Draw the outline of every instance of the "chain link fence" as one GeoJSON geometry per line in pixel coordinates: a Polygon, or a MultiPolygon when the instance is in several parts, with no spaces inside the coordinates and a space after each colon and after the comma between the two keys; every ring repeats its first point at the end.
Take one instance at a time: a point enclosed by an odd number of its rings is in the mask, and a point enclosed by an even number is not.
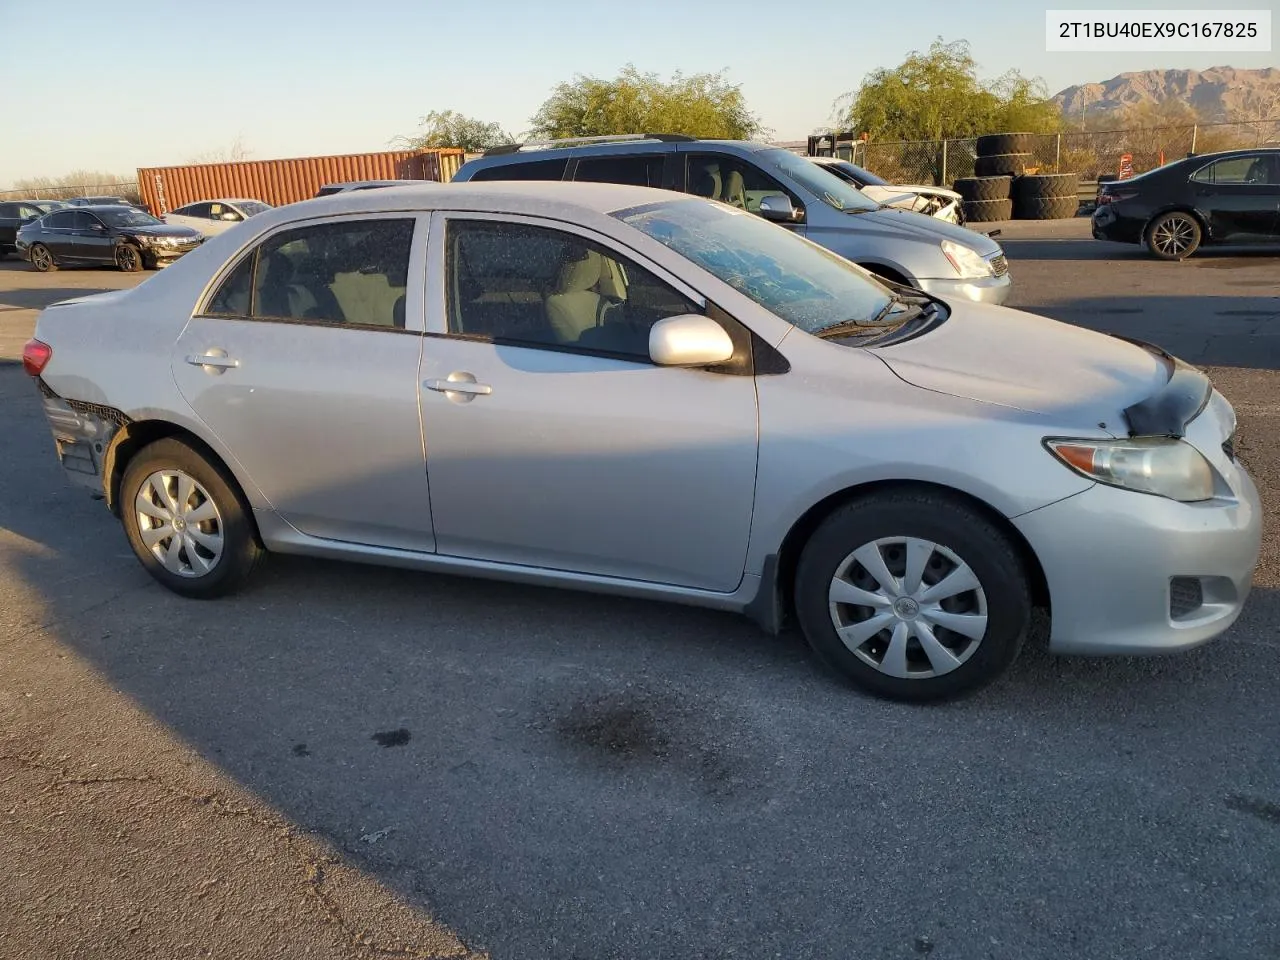
{"type": "Polygon", "coordinates": [[[123,181],[119,182],[76,185],[52,185],[22,189],[0,190],[0,201],[14,199],[45,200],[65,200],[90,196],[107,196],[118,197],[133,202],[141,202],[137,181],[123,181]]]}
{"type": "MultiPolygon", "coordinates": [[[[1280,145],[1280,119],[1273,120],[1104,131],[1067,132],[1032,137],[1032,151],[1025,164],[1029,172],[1056,173],[1076,173],[1084,183],[1098,180],[1099,175],[1118,173],[1122,155],[1131,155],[1135,175],[1192,153],[1203,154],[1224,150],[1280,145]]],[[[848,159],[892,183],[950,185],[957,179],[975,175],[976,139],[885,142],[865,141],[837,136],[835,145],[826,152],[848,159]]]]}

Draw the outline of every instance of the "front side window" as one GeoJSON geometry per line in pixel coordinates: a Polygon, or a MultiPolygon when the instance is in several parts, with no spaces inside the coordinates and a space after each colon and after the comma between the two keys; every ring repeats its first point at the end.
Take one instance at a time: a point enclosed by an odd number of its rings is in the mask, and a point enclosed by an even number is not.
{"type": "Polygon", "coordinates": [[[1272,174],[1270,158],[1264,155],[1253,155],[1227,158],[1212,163],[1193,174],[1193,180],[1204,183],[1226,185],[1266,185],[1280,182],[1272,174]]]}
{"type": "Polygon", "coordinates": [[[892,327],[878,321],[893,303],[889,290],[868,277],[858,266],[785,228],[739,211],[685,199],[648,204],[618,212],[613,215],[672,249],[777,316],[809,332],[844,323],[867,323],[879,336],[892,327]]]}
{"type": "Polygon", "coordinates": [[[95,225],[102,226],[102,222],[89,213],[83,212],[77,212],[72,215],[73,219],[71,225],[72,229],[79,231],[88,231],[94,229],[95,225]]]}
{"type": "Polygon", "coordinates": [[[511,180],[534,181],[554,181],[563,179],[567,164],[567,159],[560,159],[498,164],[478,171],[470,178],[474,181],[507,181],[511,180]]]}
{"type": "Polygon", "coordinates": [[[271,320],[288,320],[404,329],[405,323],[405,294],[414,221],[410,219],[376,219],[338,222],[285,230],[267,239],[226,277],[205,308],[207,314],[271,320]]]}
{"type": "Polygon", "coordinates": [[[610,250],[578,236],[546,228],[502,222],[456,220],[449,223],[446,242],[450,333],[524,345],[568,348],[649,360],[648,339],[652,324],[667,317],[702,312],[702,308],[645,269],[610,250]]]}
{"type": "Polygon", "coordinates": [[[664,157],[660,153],[640,156],[614,156],[580,159],[574,177],[575,181],[596,182],[662,188],[664,157]]]}
{"type": "Polygon", "coordinates": [[[724,154],[691,154],[688,158],[688,192],[708,199],[715,200],[752,213],[758,213],[761,201],[766,197],[782,197],[800,206],[798,198],[785,189],[778,181],[753,164],[738,158],[724,154]]]}

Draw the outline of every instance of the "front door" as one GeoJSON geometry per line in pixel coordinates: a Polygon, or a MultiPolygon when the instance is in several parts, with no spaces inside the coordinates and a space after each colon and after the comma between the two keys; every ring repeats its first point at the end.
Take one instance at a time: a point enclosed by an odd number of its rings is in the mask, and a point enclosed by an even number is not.
{"type": "Polygon", "coordinates": [[[233,455],[280,516],[303,533],[320,538],[417,551],[435,549],[415,386],[421,349],[422,283],[426,218],[417,245],[413,241],[417,218],[367,215],[329,220],[274,232],[227,273],[178,340],[171,363],[176,382],[191,408],[233,455]]]}
{"type": "Polygon", "coordinates": [[[116,241],[104,222],[94,215],[84,211],[76,211],[74,215],[73,239],[72,243],[75,257],[81,261],[104,262],[113,262],[116,241]]]}
{"type": "Polygon", "coordinates": [[[617,251],[602,238],[527,218],[439,214],[433,219],[427,328],[420,379],[422,418],[438,551],[454,556],[729,592],[742,580],[752,514],[758,441],[756,396],[753,376],[655,366],[648,357],[648,329],[660,318],[705,310],[699,297],[617,251]]]}

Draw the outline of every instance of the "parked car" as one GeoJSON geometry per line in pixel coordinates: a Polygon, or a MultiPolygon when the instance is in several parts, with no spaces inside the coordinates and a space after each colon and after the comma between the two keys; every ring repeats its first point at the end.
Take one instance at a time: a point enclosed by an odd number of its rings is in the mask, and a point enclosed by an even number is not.
{"type": "Polygon", "coordinates": [[[498,147],[462,165],[452,182],[508,180],[566,180],[619,183],[667,188],[716,200],[779,223],[879,275],[941,297],[1004,303],[1012,286],[1007,261],[999,244],[989,237],[934,218],[877,203],[850,184],[803,157],[781,148],[754,142],[697,140],[675,135],[638,135],[498,147]]]}
{"type": "Polygon", "coordinates": [[[84,206],[55,211],[22,226],[18,231],[16,241],[18,252],[38,271],[47,272],[65,265],[113,264],[126,272],[154,269],[172,262],[198,246],[204,238],[199,232],[188,227],[167,224],[136,208],[117,206],[84,206]]]}
{"type": "Polygon", "coordinates": [[[892,184],[859,166],[837,157],[811,156],[809,160],[820,165],[824,169],[857,187],[867,197],[881,204],[909,210],[959,225],[964,223],[961,195],[953,190],[931,185],[910,185],[892,184]]]}
{"type": "Polygon", "coordinates": [[[111,205],[134,206],[129,201],[121,197],[107,196],[95,196],[91,197],[86,197],[70,198],[64,201],[65,204],[71,206],[94,206],[111,205]]]}
{"type": "Polygon", "coordinates": [[[1280,240],[1280,148],[1261,148],[1190,156],[1135,177],[1099,184],[1098,204],[1092,216],[1092,232],[1095,239],[1144,244],[1154,256],[1166,260],[1183,260],[1204,245],[1229,242],[1268,242],[1280,240]]]}
{"type": "Polygon", "coordinates": [[[18,229],[23,225],[44,216],[44,212],[35,201],[17,200],[13,201],[0,201],[0,258],[17,251],[16,238],[18,229]]]}
{"type": "Polygon", "coordinates": [[[1254,484],[1233,455],[1234,411],[1204,374],[1156,348],[1000,307],[938,297],[882,281],[794,232],[727,206],[662,190],[604,184],[503,182],[386,189],[275,208],[206,243],[139,288],[63,302],[43,310],[22,360],[37,384],[67,478],[107,501],[141,564],[161,585],[190,598],[231,592],[269,551],[308,554],[668,600],[744,612],[774,631],[792,614],[821,658],[879,695],[923,700],[949,696],[996,678],[1019,653],[1034,605],[1049,606],[1051,648],[1081,654],[1153,653],[1194,647],[1221,633],[1239,617],[1260,551],[1261,508],[1254,484]]]}
{"type": "Polygon", "coordinates": [[[253,199],[219,199],[188,204],[165,214],[162,219],[167,223],[183,225],[195,229],[207,237],[223,232],[233,225],[272,208],[267,203],[253,199]]]}
{"type": "Polygon", "coordinates": [[[318,198],[344,192],[384,188],[429,182],[435,181],[403,180],[370,180],[368,181],[356,181],[327,184],[322,186],[314,196],[318,198]]]}
{"type": "Polygon", "coordinates": [[[52,211],[65,208],[70,205],[62,201],[52,200],[33,200],[28,202],[40,209],[44,214],[52,211]]]}

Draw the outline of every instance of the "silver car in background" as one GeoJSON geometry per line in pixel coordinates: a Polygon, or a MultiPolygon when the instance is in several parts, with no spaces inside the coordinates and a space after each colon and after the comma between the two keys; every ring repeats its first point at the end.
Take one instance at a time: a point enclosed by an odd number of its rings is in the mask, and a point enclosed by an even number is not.
{"type": "Polygon", "coordinates": [[[38,384],[63,468],[118,515],[137,558],[162,585],[191,598],[230,592],[267,552],[308,554],[675,601],[742,612],[774,632],[793,618],[824,661],[875,694],[914,700],[944,699],[994,679],[1016,658],[1036,605],[1050,610],[1052,649],[1072,653],[1149,653],[1194,647],[1223,632],[1241,613],[1259,554],[1261,510],[1253,483],[1233,455],[1234,411],[1200,372],[1151,347],[994,306],[939,299],[880,280],[808,239],[729,206],[647,188],[598,184],[494,183],[390,188],[311,200],[266,212],[208,242],[135,289],[72,300],[43,310],[23,362],[38,384]]]}

